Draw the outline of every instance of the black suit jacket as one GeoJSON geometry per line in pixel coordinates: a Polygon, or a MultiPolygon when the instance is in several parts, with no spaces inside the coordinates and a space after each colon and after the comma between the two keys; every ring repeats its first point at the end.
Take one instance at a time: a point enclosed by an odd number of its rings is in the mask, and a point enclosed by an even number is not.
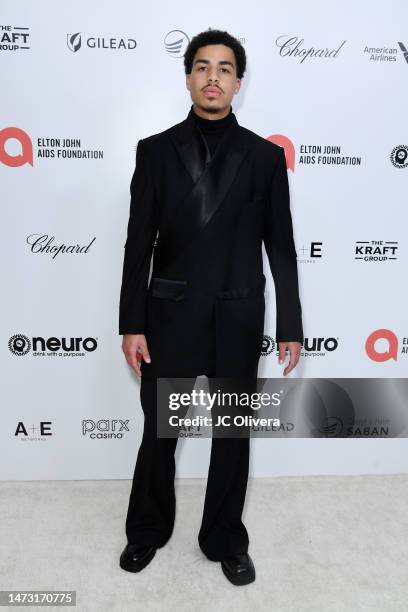
{"type": "Polygon", "coordinates": [[[286,163],[284,149],[239,125],[233,112],[231,126],[222,136],[212,160],[204,138],[195,121],[192,106],[186,119],[162,132],[140,140],[137,147],[136,166],[131,183],[131,197],[119,308],[119,334],[145,334],[152,360],[151,364],[142,363],[142,375],[163,376],[196,376],[215,364],[218,376],[255,375],[262,347],[265,305],[262,247],[264,243],[275,285],[276,303],[276,341],[303,341],[302,315],[298,289],[297,256],[294,243],[286,163]],[[150,285],[149,276],[152,253],[153,263],[150,285]]]}

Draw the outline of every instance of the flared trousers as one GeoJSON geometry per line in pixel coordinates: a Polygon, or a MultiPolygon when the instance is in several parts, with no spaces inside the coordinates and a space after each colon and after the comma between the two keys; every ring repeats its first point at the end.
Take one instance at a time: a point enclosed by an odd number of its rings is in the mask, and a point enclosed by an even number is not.
{"type": "MultiPolygon", "coordinates": [[[[144,416],[144,429],[134,471],[126,521],[126,534],[128,542],[143,546],[152,545],[159,548],[166,544],[173,532],[176,510],[175,481],[175,454],[178,438],[162,438],[157,436],[157,378],[145,378],[141,376],[140,398],[144,416]]],[[[248,551],[249,539],[247,530],[242,521],[242,515],[246,493],[249,469],[250,437],[217,437],[213,434],[204,505],[198,537],[199,547],[209,560],[220,561],[227,556],[248,551]]],[[[203,372],[208,377],[211,391],[211,373],[203,372]]]]}

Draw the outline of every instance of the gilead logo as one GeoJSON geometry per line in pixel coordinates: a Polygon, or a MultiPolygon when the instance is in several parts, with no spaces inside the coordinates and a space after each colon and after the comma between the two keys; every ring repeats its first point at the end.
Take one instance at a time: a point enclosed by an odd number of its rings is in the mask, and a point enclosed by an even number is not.
{"type": "Polygon", "coordinates": [[[366,352],[370,359],[377,362],[384,362],[392,359],[397,360],[398,346],[398,338],[391,330],[385,329],[380,329],[373,332],[367,339],[365,345],[366,352]],[[375,347],[376,342],[381,339],[388,341],[388,350],[380,353],[375,347]]]}
{"type": "Polygon", "coordinates": [[[31,140],[27,133],[16,127],[8,127],[0,131],[0,161],[6,165],[12,167],[18,167],[28,163],[33,167],[33,148],[31,140]],[[8,154],[5,148],[6,142],[11,139],[14,139],[19,141],[21,145],[21,154],[13,156],[8,154]]]}
{"type": "Polygon", "coordinates": [[[266,139],[284,148],[286,159],[287,168],[294,172],[295,156],[295,148],[291,140],[287,137],[283,135],[279,134],[275,134],[267,137],[266,139]]]}

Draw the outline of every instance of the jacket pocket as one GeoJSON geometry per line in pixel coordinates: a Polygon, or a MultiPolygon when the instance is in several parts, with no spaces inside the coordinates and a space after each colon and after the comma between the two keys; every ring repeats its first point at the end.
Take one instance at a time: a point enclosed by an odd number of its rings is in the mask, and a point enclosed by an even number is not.
{"type": "Polygon", "coordinates": [[[159,277],[152,277],[149,289],[150,289],[152,297],[163,299],[170,299],[175,301],[179,301],[185,298],[185,292],[188,283],[184,280],[179,280],[167,279],[159,277]]]}

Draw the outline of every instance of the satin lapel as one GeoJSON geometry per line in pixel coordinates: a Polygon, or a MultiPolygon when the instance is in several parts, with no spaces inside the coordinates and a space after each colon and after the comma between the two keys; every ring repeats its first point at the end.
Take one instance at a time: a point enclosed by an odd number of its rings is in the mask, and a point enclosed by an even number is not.
{"type": "Polygon", "coordinates": [[[190,113],[186,120],[174,127],[170,135],[175,147],[194,183],[193,187],[178,207],[176,212],[168,222],[166,226],[161,229],[158,241],[161,250],[166,258],[166,265],[182,252],[185,248],[209,222],[225,198],[236,176],[241,163],[249,151],[248,136],[245,130],[240,127],[234,115],[231,126],[223,135],[211,160],[204,140],[190,113]]]}

